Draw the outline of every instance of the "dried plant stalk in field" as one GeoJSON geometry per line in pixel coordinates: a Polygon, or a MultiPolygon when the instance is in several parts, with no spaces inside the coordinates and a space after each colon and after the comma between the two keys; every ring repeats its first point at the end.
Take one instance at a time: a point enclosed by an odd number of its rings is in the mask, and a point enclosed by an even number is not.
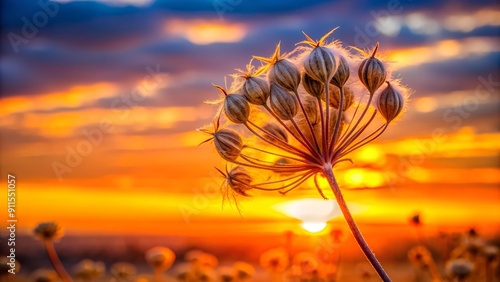
{"type": "Polygon", "coordinates": [[[318,176],[326,178],[333,193],[358,244],[383,281],[391,281],[370,249],[354,221],[343,197],[333,171],[335,165],[350,160],[347,155],[379,137],[387,128],[391,122],[402,113],[408,91],[396,80],[392,79],[387,64],[377,57],[378,45],[368,54],[355,48],[359,54],[354,55],[344,49],[338,41],[327,43],[326,39],[334,29],[316,41],[307,36],[289,55],[280,53],[280,43],[271,57],[253,57],[264,64],[256,70],[250,61],[246,70],[233,75],[234,80],[229,89],[217,86],[223,96],[216,103],[222,104],[214,119],[213,125],[199,130],[212,136],[205,142],[213,141],[217,151],[231,166],[224,171],[218,170],[226,178],[225,197],[235,201],[237,196],[249,196],[249,190],[278,191],[285,194],[300,186],[309,178],[314,177],[317,189],[321,196],[326,198],[317,180],[318,176]]]}

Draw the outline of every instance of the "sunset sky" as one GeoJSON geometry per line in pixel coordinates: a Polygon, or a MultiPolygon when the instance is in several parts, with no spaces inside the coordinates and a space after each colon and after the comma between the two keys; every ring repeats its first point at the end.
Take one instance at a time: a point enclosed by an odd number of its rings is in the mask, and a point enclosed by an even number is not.
{"type": "Polygon", "coordinates": [[[5,188],[7,173],[15,174],[17,181],[17,213],[21,232],[29,232],[40,221],[57,221],[64,225],[69,234],[162,234],[178,236],[195,235],[204,230],[207,236],[219,232],[214,227],[234,224],[234,234],[246,233],[245,226],[266,226],[252,229],[257,233],[271,233],[297,227],[302,219],[294,217],[284,202],[305,198],[320,199],[311,182],[283,197],[276,193],[255,193],[254,197],[240,202],[241,215],[233,205],[223,205],[218,189],[223,180],[213,168],[225,166],[212,146],[198,146],[206,137],[195,129],[209,123],[217,108],[203,102],[219,96],[211,83],[223,85],[235,68],[243,68],[254,55],[270,56],[279,41],[283,51],[290,51],[303,39],[302,30],[315,39],[339,25],[333,36],[345,45],[369,49],[379,42],[381,51],[403,83],[413,90],[404,118],[394,124],[379,141],[353,154],[354,164],[341,166],[336,173],[357,218],[364,224],[406,224],[411,213],[422,212],[429,224],[459,226],[478,225],[486,232],[499,234],[500,216],[500,171],[499,166],[500,8],[497,1],[362,1],[307,1],[151,0],[89,1],[3,0],[1,21],[0,178],[5,188]]]}

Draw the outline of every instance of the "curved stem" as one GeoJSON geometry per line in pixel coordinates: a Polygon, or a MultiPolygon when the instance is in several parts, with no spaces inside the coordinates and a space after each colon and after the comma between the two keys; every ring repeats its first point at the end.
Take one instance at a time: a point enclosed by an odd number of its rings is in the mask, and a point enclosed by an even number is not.
{"type": "Polygon", "coordinates": [[[44,243],[45,247],[55,271],[56,271],[63,282],[70,282],[74,281],[72,279],[67,272],[61,262],[54,247],[53,242],[50,240],[45,240],[44,243]]]}
{"type": "Polygon", "coordinates": [[[358,244],[369,261],[374,268],[381,279],[385,282],[390,282],[391,280],[379,262],[363,237],[352,216],[349,210],[338,185],[334,176],[331,165],[327,164],[323,169],[323,172],[336,198],[338,204],[354,237],[358,244]]]}

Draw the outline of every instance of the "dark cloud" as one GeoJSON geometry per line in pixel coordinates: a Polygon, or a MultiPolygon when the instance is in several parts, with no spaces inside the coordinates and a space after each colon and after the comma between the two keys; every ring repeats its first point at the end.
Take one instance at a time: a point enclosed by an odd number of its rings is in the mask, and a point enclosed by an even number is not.
{"type": "Polygon", "coordinates": [[[416,95],[426,96],[435,93],[448,93],[453,91],[468,90],[474,90],[479,83],[478,76],[488,77],[490,74],[494,77],[500,77],[500,71],[498,67],[500,56],[500,52],[495,52],[482,57],[472,56],[467,58],[456,60],[450,60],[439,62],[435,62],[408,68],[399,71],[400,76],[404,78],[403,82],[416,91],[416,95]]]}
{"type": "MultiPolygon", "coordinates": [[[[463,1],[444,2],[438,1],[361,1],[275,1],[221,0],[217,3],[240,3],[226,13],[221,21],[226,23],[239,22],[247,24],[250,28],[246,37],[239,43],[218,43],[202,46],[193,44],[184,39],[169,37],[162,30],[164,21],[170,17],[189,19],[200,18],[219,19],[211,0],[198,0],[190,2],[176,0],[172,1],[157,1],[148,7],[115,7],[92,1],[87,1],[57,4],[59,10],[29,43],[20,45],[20,53],[14,53],[8,40],[2,40],[0,71],[3,96],[44,93],[50,91],[62,91],[73,85],[106,81],[118,83],[125,89],[130,89],[147,74],[144,67],[160,65],[161,70],[174,75],[191,72],[199,74],[196,80],[206,84],[204,77],[220,77],[220,81],[212,81],[222,84],[224,75],[234,72],[234,68],[243,68],[253,55],[267,56],[272,53],[277,42],[281,40],[283,52],[292,50],[295,43],[303,39],[299,31],[304,31],[314,38],[318,38],[333,27],[340,26],[333,36],[348,45],[356,45],[357,32],[364,29],[369,22],[374,20],[373,14],[389,9],[389,5],[402,6],[402,14],[421,11],[429,15],[438,15],[448,9],[452,11],[474,10],[495,4],[490,1],[467,2],[463,1]]],[[[427,65],[402,70],[402,74],[410,84],[417,84],[423,78],[432,82],[438,77],[443,77],[442,82],[430,85],[425,91],[442,91],[470,86],[471,76],[494,70],[495,54],[485,59],[479,58],[427,65]]],[[[415,34],[404,26],[397,37],[389,37],[379,34],[369,37],[365,47],[371,47],[378,41],[388,48],[396,48],[427,44],[443,39],[477,36],[495,37],[498,33],[498,27],[483,27],[469,33],[451,32],[445,31],[434,37],[415,34]]],[[[6,39],[9,32],[20,32],[23,24],[21,17],[29,18],[42,9],[36,0],[19,1],[7,0],[2,2],[2,38],[6,39]]],[[[205,91],[206,86],[187,85],[194,88],[177,89],[176,93],[205,91]]],[[[181,100],[179,104],[189,103],[181,100]]]]}

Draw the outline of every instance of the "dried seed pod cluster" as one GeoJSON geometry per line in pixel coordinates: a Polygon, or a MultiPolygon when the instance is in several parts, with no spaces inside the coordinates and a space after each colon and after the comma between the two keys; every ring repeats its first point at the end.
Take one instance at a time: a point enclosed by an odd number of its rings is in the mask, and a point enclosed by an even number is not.
{"type": "MultiPolygon", "coordinates": [[[[216,115],[212,126],[200,130],[212,136],[206,142],[213,140],[218,154],[229,163],[224,172],[218,169],[226,180],[223,186],[223,198],[236,201],[236,197],[252,195],[252,190],[275,191],[285,194],[302,185],[313,176],[316,188],[321,196],[326,198],[316,178],[318,175],[326,178],[346,218],[353,233],[359,232],[344,201],[333,172],[333,167],[340,162],[350,161],[347,155],[378,138],[387,128],[389,124],[403,112],[407,90],[391,77],[389,66],[378,56],[378,43],[369,55],[362,51],[355,54],[344,49],[338,41],[327,43],[326,39],[334,29],[317,41],[308,36],[289,54],[282,54],[279,43],[271,57],[254,56],[244,71],[238,70],[239,74],[233,75],[234,80],[228,89],[216,86],[221,91],[220,108],[216,115]],[[262,66],[253,66],[254,59],[262,62],[262,66]],[[381,89],[385,81],[388,87],[381,89]]],[[[364,241],[357,241],[383,281],[391,281],[364,241]]]]}
{"type": "Polygon", "coordinates": [[[407,90],[390,77],[387,64],[377,56],[378,43],[370,54],[347,52],[338,41],[326,43],[326,38],[332,34],[333,30],[317,41],[306,35],[306,39],[290,55],[282,54],[279,43],[271,58],[255,56],[243,71],[233,76],[234,80],[229,90],[216,86],[222,93],[221,108],[214,119],[214,124],[211,129],[205,128],[201,131],[211,134],[217,151],[223,159],[236,166],[233,170],[222,174],[227,178],[226,186],[237,195],[249,196],[248,190],[254,189],[287,192],[299,186],[310,177],[322,173],[326,164],[334,165],[339,162],[346,160],[346,155],[379,137],[386,129],[390,122],[397,118],[403,110],[407,90]],[[259,170],[258,176],[267,175],[266,181],[256,182],[252,175],[259,170]],[[246,128],[247,133],[230,129],[231,123],[246,128]],[[288,177],[282,179],[267,181],[274,174],[288,177]],[[254,58],[263,62],[262,66],[253,66],[254,58]],[[374,128],[369,126],[377,120],[380,126],[374,128]],[[385,81],[387,84],[386,88],[381,87],[385,81]],[[357,72],[357,76],[350,74],[357,72]]]}

